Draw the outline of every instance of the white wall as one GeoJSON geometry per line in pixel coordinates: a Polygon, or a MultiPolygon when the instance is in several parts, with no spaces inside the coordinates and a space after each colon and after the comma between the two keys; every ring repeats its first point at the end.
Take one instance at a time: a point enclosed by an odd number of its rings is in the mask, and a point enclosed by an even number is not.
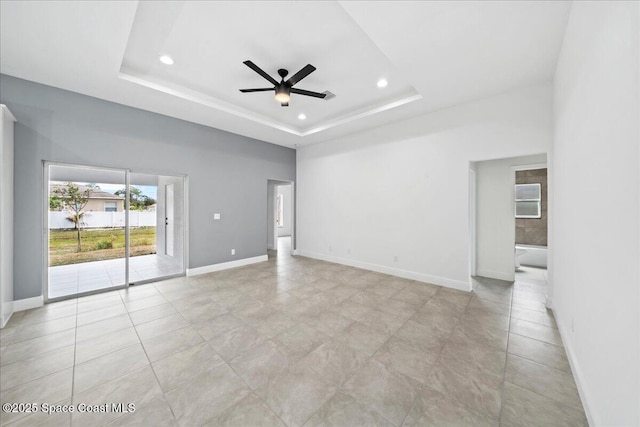
{"type": "Polygon", "coordinates": [[[514,265],[515,221],[514,203],[515,191],[515,166],[546,164],[546,154],[477,162],[476,166],[477,186],[477,241],[476,245],[477,259],[477,275],[503,280],[513,281],[515,277],[514,265]]]}
{"type": "Polygon", "coordinates": [[[454,107],[331,142],[299,148],[297,152],[298,178],[297,205],[297,250],[302,254],[462,289],[469,289],[469,193],[468,172],[471,161],[536,154],[548,151],[552,140],[551,89],[550,84],[541,84],[482,100],[454,107]]]}
{"type": "Polygon", "coordinates": [[[4,105],[0,105],[0,328],[5,326],[13,312],[13,239],[14,233],[13,229],[14,209],[14,126],[15,118],[4,105]]]}
{"type": "Polygon", "coordinates": [[[640,426],[639,369],[640,365],[639,244],[639,149],[640,131],[638,41],[639,2],[574,2],[557,68],[554,84],[555,141],[551,160],[554,185],[551,189],[551,274],[553,307],[591,425],[604,426],[640,426]],[[584,201],[592,201],[586,210],[584,201]]]}
{"type": "Polygon", "coordinates": [[[293,220],[292,213],[292,185],[288,185],[284,186],[277,186],[277,194],[283,196],[283,227],[278,227],[277,233],[278,237],[291,236],[292,232],[292,224],[293,220]]]}

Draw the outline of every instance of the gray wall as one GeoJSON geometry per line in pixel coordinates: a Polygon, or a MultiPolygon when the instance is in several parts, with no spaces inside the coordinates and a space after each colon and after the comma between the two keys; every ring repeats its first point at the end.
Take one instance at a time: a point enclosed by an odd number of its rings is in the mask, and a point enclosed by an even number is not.
{"type": "Polygon", "coordinates": [[[187,174],[189,181],[189,268],[197,267],[266,254],[265,234],[267,225],[265,183],[270,179],[295,181],[296,159],[294,150],[176,119],[7,76],[0,75],[0,102],[6,104],[16,117],[15,136],[15,232],[18,237],[14,242],[15,300],[41,295],[43,279],[41,256],[43,249],[41,229],[43,223],[42,160],[79,164],[127,168],[133,171],[172,175],[187,174]],[[213,222],[213,212],[220,212],[223,219],[213,222]],[[230,255],[230,248],[236,248],[236,256],[230,255]]]}

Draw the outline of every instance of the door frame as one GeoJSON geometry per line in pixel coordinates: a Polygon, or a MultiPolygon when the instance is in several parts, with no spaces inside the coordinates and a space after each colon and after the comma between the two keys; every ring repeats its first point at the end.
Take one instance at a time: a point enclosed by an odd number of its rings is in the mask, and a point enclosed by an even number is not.
{"type": "MultiPolygon", "coordinates": [[[[277,250],[277,228],[275,222],[275,218],[277,195],[277,191],[274,190],[279,186],[291,185],[291,199],[290,203],[291,209],[291,240],[290,255],[296,255],[296,217],[296,200],[295,181],[274,179],[267,179],[267,199],[271,196],[268,189],[269,183],[274,184],[273,205],[273,216],[274,250],[277,250]]],[[[267,211],[268,209],[269,201],[267,200],[267,211]]],[[[268,224],[267,226],[267,233],[269,233],[268,224]]],[[[267,239],[267,250],[269,250],[268,243],[267,239]]],[[[267,215],[267,221],[269,221],[269,217],[267,215]]]]}
{"type": "Polygon", "coordinates": [[[182,272],[175,274],[137,282],[137,285],[175,277],[185,276],[188,264],[189,254],[189,177],[185,174],[167,174],[154,171],[133,171],[129,169],[100,165],[80,164],[42,160],[42,182],[41,195],[43,203],[41,223],[43,248],[42,246],[41,262],[43,274],[42,281],[42,292],[44,303],[54,302],[117,290],[125,289],[130,286],[129,273],[130,267],[129,263],[130,257],[130,231],[129,222],[130,200],[130,174],[134,173],[182,178],[184,187],[183,228],[183,249],[182,272]],[[48,294],[49,276],[49,172],[49,166],[57,166],[84,169],[94,169],[121,172],[125,173],[125,201],[124,208],[126,212],[125,217],[125,281],[124,285],[89,291],[56,298],[49,298],[48,294]]]}

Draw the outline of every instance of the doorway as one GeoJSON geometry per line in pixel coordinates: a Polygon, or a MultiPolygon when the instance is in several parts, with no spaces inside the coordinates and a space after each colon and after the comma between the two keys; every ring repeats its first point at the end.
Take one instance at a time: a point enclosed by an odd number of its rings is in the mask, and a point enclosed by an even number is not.
{"type": "Polygon", "coordinates": [[[295,243],[294,233],[295,229],[295,221],[294,184],[290,181],[268,180],[267,191],[267,249],[274,255],[279,252],[293,255],[295,243]]]}
{"type": "Polygon", "coordinates": [[[183,275],[185,271],[184,246],[184,213],[185,177],[178,177],[136,173],[123,169],[51,163],[45,162],[45,245],[44,263],[46,268],[44,294],[47,301],[63,299],[116,289],[169,277],[183,275]]]}

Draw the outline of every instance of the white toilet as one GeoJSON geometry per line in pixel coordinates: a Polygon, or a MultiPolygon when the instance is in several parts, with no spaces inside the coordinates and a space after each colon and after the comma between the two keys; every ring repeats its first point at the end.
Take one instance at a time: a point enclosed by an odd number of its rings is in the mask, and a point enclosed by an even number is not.
{"type": "Polygon", "coordinates": [[[514,251],[514,261],[515,267],[516,269],[520,267],[521,265],[519,259],[520,257],[528,252],[528,250],[520,247],[515,246],[514,251]]]}

